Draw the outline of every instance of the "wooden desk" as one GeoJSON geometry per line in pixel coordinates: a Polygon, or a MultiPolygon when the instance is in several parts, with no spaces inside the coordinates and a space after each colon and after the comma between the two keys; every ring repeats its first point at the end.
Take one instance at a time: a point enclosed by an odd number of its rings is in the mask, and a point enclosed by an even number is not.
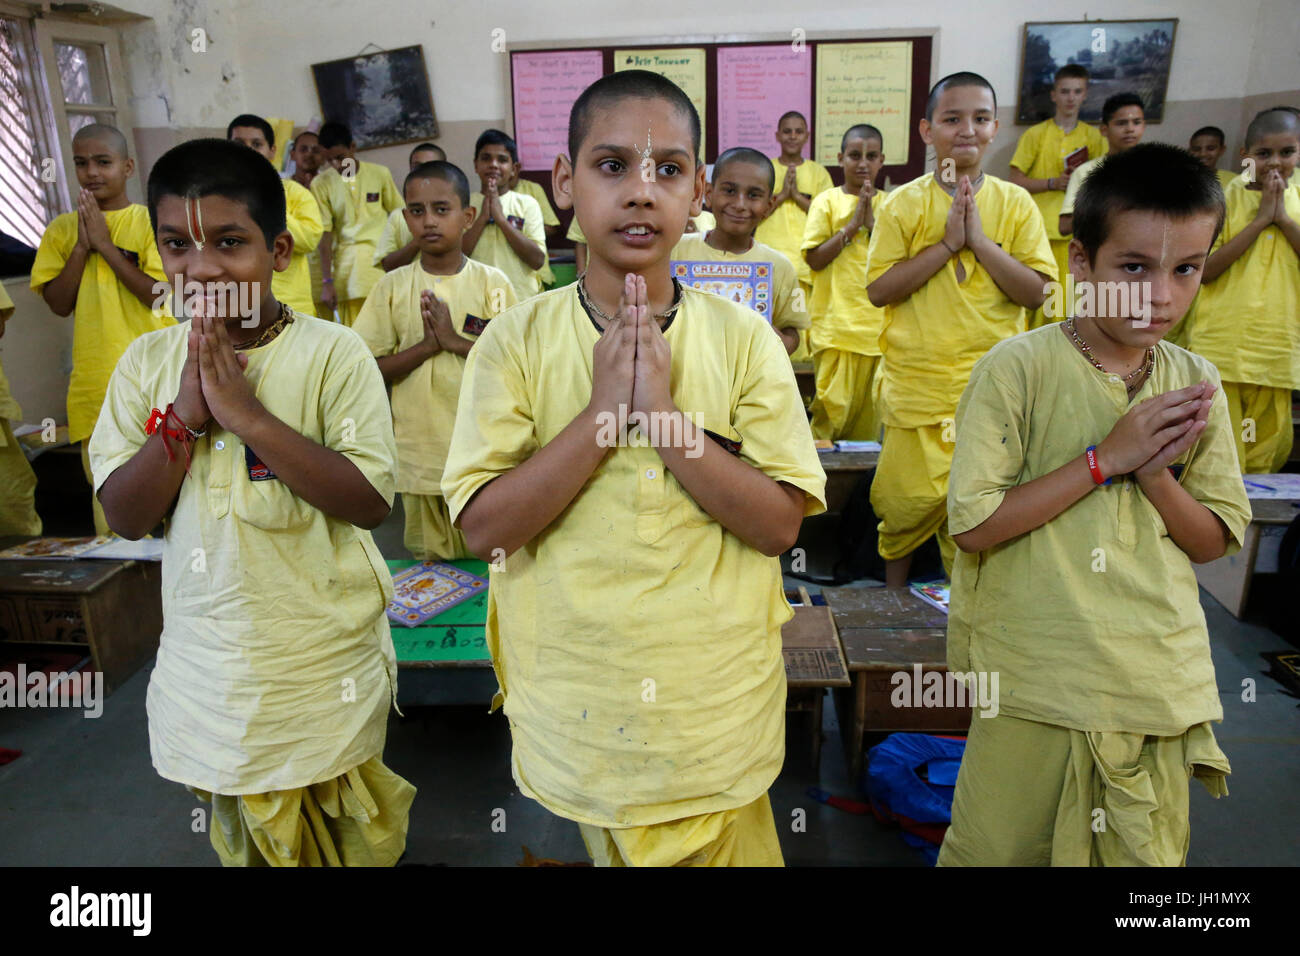
{"type": "Polygon", "coordinates": [[[787,592],[787,600],[800,603],[793,607],[794,617],[782,627],[782,650],[787,682],[787,713],[800,712],[809,714],[811,763],[815,771],[820,765],[824,697],[827,688],[848,688],[851,681],[834,620],[828,606],[812,606],[805,588],[800,587],[797,593],[787,592]]]}
{"type": "Polygon", "coordinates": [[[93,670],[103,672],[106,693],[111,693],[157,651],[162,627],[161,563],[152,561],[0,559],[0,641],[49,645],[80,645],[88,648],[93,670]]]}
{"type": "Polygon", "coordinates": [[[878,588],[824,588],[822,593],[833,615],[853,682],[852,689],[834,691],[851,781],[858,782],[862,769],[865,732],[966,732],[970,718],[970,708],[895,708],[890,703],[893,673],[912,671],[914,665],[920,665],[923,674],[933,671],[946,674],[946,615],[906,590],[878,588]]]}
{"type": "MultiPolygon", "coordinates": [[[[1235,555],[1226,556],[1209,563],[1193,565],[1198,583],[1234,616],[1240,619],[1245,609],[1249,596],[1251,580],[1257,569],[1264,571],[1276,571],[1277,553],[1285,530],[1300,514],[1300,500],[1286,499],[1251,499],[1253,518],[1246,530],[1241,550],[1235,555]]],[[[1248,476],[1267,483],[1268,475],[1248,476]]]]}
{"type": "Polygon", "coordinates": [[[821,451],[819,455],[819,461],[827,476],[826,495],[828,513],[838,513],[842,511],[851,494],[863,475],[874,472],[879,459],[880,452],[855,452],[821,451]]]}

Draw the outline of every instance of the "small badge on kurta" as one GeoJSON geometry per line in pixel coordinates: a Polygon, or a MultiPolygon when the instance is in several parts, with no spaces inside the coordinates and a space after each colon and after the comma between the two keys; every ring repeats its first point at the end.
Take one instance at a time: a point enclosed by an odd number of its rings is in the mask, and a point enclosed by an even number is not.
{"type": "Polygon", "coordinates": [[[138,268],[139,266],[139,253],[131,250],[125,249],[121,247],[116,247],[125,259],[138,268]]]}
{"type": "Polygon", "coordinates": [[[467,313],[465,319],[463,328],[465,333],[477,336],[482,334],[486,327],[490,319],[485,319],[475,315],[467,313]]]}
{"type": "Polygon", "coordinates": [[[380,199],[380,192],[368,192],[366,196],[366,202],[378,202],[380,199]]]}
{"type": "Polygon", "coordinates": [[[516,230],[523,230],[525,223],[524,217],[508,215],[507,220],[516,230]]]}
{"type": "Polygon", "coordinates": [[[245,458],[250,480],[255,481],[262,481],[278,478],[268,466],[264,464],[250,446],[245,445],[245,458]]]}

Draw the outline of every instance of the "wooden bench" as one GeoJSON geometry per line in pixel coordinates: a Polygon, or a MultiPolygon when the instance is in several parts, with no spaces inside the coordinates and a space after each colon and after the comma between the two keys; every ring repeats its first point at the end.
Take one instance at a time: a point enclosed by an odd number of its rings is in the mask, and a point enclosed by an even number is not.
{"type": "Polygon", "coordinates": [[[906,590],[879,588],[825,588],[821,591],[833,615],[853,682],[852,688],[833,692],[851,780],[856,783],[862,773],[864,736],[868,732],[966,732],[972,711],[965,707],[893,707],[890,699],[895,687],[891,678],[898,672],[913,673],[914,665],[920,665],[922,675],[929,672],[946,673],[946,615],[906,590]]]}

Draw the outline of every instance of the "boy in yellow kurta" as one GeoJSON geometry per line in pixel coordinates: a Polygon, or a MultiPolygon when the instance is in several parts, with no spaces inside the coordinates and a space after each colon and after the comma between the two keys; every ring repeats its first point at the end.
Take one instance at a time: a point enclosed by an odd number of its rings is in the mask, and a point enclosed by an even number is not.
{"type": "Polygon", "coordinates": [[[873,386],[880,371],[880,336],[884,312],[872,304],[866,292],[867,251],[877,212],[886,195],[873,184],[884,162],[882,134],[875,127],[864,124],[851,127],[843,136],[839,160],[845,174],[845,185],[820,192],[809,206],[801,253],[812,272],[811,328],[809,344],[816,370],[816,394],[812,406],[812,429],[816,439],[878,440],[881,425],[873,402],[873,386]]]}
{"type": "Polygon", "coordinates": [[[1226,138],[1223,130],[1215,126],[1205,126],[1193,133],[1189,141],[1188,150],[1206,166],[1214,171],[1221,185],[1225,190],[1241,173],[1237,170],[1223,170],[1216,167],[1226,151],[1226,138]]]}
{"type": "Polygon", "coordinates": [[[757,262],[757,278],[767,280],[768,290],[765,296],[748,304],[771,322],[789,354],[799,347],[801,331],[809,327],[804,294],[800,289],[794,266],[782,253],[754,240],[754,227],[770,202],[774,177],[766,157],[755,150],[741,147],[727,150],[715,162],[708,196],[718,216],[716,225],[706,233],[684,235],[671,252],[675,275],[682,276],[678,264],[688,262],[757,262]]]}
{"type": "Polygon", "coordinates": [[[773,198],[769,213],[759,226],[755,236],[758,240],[783,253],[796,265],[799,280],[805,285],[805,295],[811,294],[812,274],[803,258],[802,246],[809,207],[814,197],[834,187],[829,173],[821,164],[801,155],[810,135],[806,120],[798,111],[789,111],[779,119],[775,137],[780,145],[780,155],[771,159],[776,180],[781,188],[773,198]]]}
{"type": "Polygon", "coordinates": [[[573,206],[590,241],[590,260],[582,282],[529,299],[495,319],[470,353],[442,489],[473,553],[504,564],[489,592],[488,639],[513,740],[512,775],[524,794],[577,823],[598,865],[781,865],[781,854],[767,793],[783,762],[785,684],[779,629],[792,615],[782,595],[778,554],[794,543],[803,515],[824,510],[824,482],[788,358],[768,324],[749,308],[673,283],[669,255],[706,189],[698,155],[700,120],[681,88],[654,72],[631,70],[607,74],[577,98],[570,119],[569,156],[556,158],[556,202],[573,206]]]}
{"type": "MultiPolygon", "coordinates": [[[[389,213],[381,236],[375,247],[374,262],[387,273],[416,260],[420,253],[422,244],[411,234],[406,221],[406,208],[404,206],[389,213]]],[[[413,149],[408,158],[408,172],[426,163],[446,161],[445,151],[433,144],[423,142],[413,149]]]]}
{"type": "Polygon", "coordinates": [[[347,127],[339,123],[325,123],[320,130],[320,144],[331,166],[313,179],[311,189],[320,206],[324,231],[320,246],[322,277],[322,302],[330,309],[337,308],[341,322],[351,326],[366,297],[384,272],[374,263],[374,248],[382,233],[389,213],[402,207],[401,196],[387,167],[357,160],[352,136],[347,127]]]}
{"type": "MultiPolygon", "coordinates": [[[[1106,141],[1107,148],[1106,155],[1114,155],[1132,148],[1141,142],[1145,129],[1144,106],[1140,95],[1130,92],[1122,92],[1110,96],[1103,104],[1100,130],[1106,141]]],[[[1075,202],[1081,188],[1100,162],[1101,158],[1089,160],[1078,167],[1070,177],[1060,206],[1057,227],[1059,234],[1068,238],[1073,232],[1072,222],[1075,202]]]]}
{"type": "MultiPolygon", "coordinates": [[[[1096,159],[1106,154],[1106,143],[1101,130],[1079,120],[1079,113],[1087,97],[1089,74],[1086,68],[1077,64],[1067,64],[1056,71],[1050,97],[1055,109],[1054,117],[1029,128],[1022,134],[1010,164],[1008,180],[1030,192],[1042,215],[1057,266],[1058,280],[1063,282],[1068,269],[1066,260],[1069,238],[1060,233],[1058,223],[1062,201],[1072,173],[1084,161],[1096,159]],[[1065,161],[1074,156],[1068,169],[1065,161]],[[1087,154],[1078,154],[1082,148],[1087,154]]],[[[1060,318],[1046,316],[1041,308],[1034,311],[1029,321],[1032,328],[1060,318]]]]}
{"type": "Polygon", "coordinates": [[[541,209],[533,198],[508,188],[518,166],[517,149],[514,140],[500,130],[490,129],[480,135],[475,148],[475,171],[480,181],[480,190],[473,193],[470,201],[476,216],[463,238],[463,251],[473,258],[499,269],[509,277],[520,301],[541,292],[543,284],[541,272],[547,265],[547,251],[541,209]]]}
{"type": "Polygon", "coordinates": [[[1149,314],[1082,315],[999,343],[976,366],[959,408],[949,495],[950,527],[961,550],[953,576],[947,662],[952,673],[998,676],[995,707],[973,717],[939,865],[1182,865],[1188,851],[1189,778],[1196,776],[1214,796],[1225,794],[1229,766],[1209,726],[1224,717],[1193,566],[1238,550],[1251,513],[1237,467],[1225,400],[1210,362],[1161,340],[1193,298],[1207,254],[1223,217],[1222,192],[1211,172],[1182,150],[1159,143],[1106,158],[1079,194],[1070,266],[1081,285],[1136,282],[1132,263],[1143,263],[1142,281],[1160,284],[1149,314]]]}
{"type": "Polygon", "coordinates": [[[147,693],[151,755],[160,776],[185,784],[214,806],[209,837],[224,865],[393,865],[403,851],[413,787],[382,764],[387,713],[395,691],[396,665],[385,610],[392,596],[391,577],[369,533],[387,517],[393,496],[395,447],[383,381],[361,338],[337,324],[283,310],[271,291],[271,272],[286,268],[290,255],[283,191],[272,167],[250,151],[227,141],[210,139],[185,142],[157,160],[149,180],[150,212],[167,269],[202,282],[256,283],[264,297],[245,315],[221,316],[205,295],[187,300],[188,322],[137,339],[118,364],[91,444],[95,485],[114,531],[136,540],[165,520],[162,597],[165,629],[147,693]]]}
{"type": "Polygon", "coordinates": [[[418,560],[469,558],[462,533],[452,525],[440,485],[455,416],[466,357],[492,318],[517,301],[509,279],[499,270],[464,256],[460,241],[472,218],[467,180],[459,168],[445,162],[431,162],[412,169],[404,184],[408,225],[420,236],[421,250],[418,260],[387,273],[373,289],[354,326],[376,357],[381,374],[392,385],[391,404],[398,455],[397,491],[403,495],[406,547],[418,560]]]}
{"type": "MultiPolygon", "coordinates": [[[[317,249],[323,230],[320,207],[310,191],[291,178],[281,177],[286,201],[286,224],[294,243],[289,268],[272,276],[272,290],[278,300],[306,315],[316,315],[308,256],[317,249]]],[[[274,164],[275,148],[274,131],[266,119],[250,114],[237,116],[228,126],[227,138],[250,147],[274,164]]]]}
{"type": "Polygon", "coordinates": [[[888,586],[905,587],[912,552],[932,535],[937,535],[945,566],[950,569],[954,547],[946,530],[946,499],[957,403],[975,362],[999,341],[1026,330],[1026,311],[1039,307],[1056,268],[1039,211],[1026,191],[981,171],[982,158],[997,131],[995,94],[984,78],[974,73],[957,73],[938,82],[931,92],[920,134],[936,148],[937,170],[894,190],[878,215],[868,251],[868,296],[886,312],[880,341],[884,362],[880,393],[880,416],[884,426],[882,451],[871,489],[871,503],[879,519],[879,552],[885,560],[888,586]]]}
{"type": "MultiPolygon", "coordinates": [[[[10,422],[21,420],[22,410],[10,392],[9,383],[0,367],[0,535],[41,535],[42,523],[36,512],[34,502],[36,478],[29,462],[14,434],[10,422]]],[[[14,304],[6,289],[0,283],[0,339],[4,335],[7,323],[14,313],[14,304]]]]}
{"type": "MultiPolygon", "coordinates": [[[[92,433],[113,368],[130,343],[140,335],[175,324],[160,307],[165,298],[166,281],[145,206],[128,202],[125,183],[134,173],[134,160],[129,156],[125,139],[115,127],[93,124],[79,129],[73,139],[73,155],[80,188],[76,211],[57,216],[45,230],[31,271],[30,284],[58,316],[75,315],[72,362],[67,401],[69,441],[82,443],[82,461],[88,482],[92,478],[85,441],[92,433]]],[[[92,498],[96,534],[108,534],[108,527],[98,500],[92,498]]]]}
{"type": "Polygon", "coordinates": [[[1300,121],[1291,111],[1274,109],[1259,113],[1248,127],[1243,157],[1253,160],[1255,174],[1251,183],[1238,176],[1225,190],[1227,219],[1205,268],[1204,285],[1186,333],[1187,347],[1213,362],[1221,375],[1243,473],[1276,473],[1288,462],[1293,443],[1292,390],[1300,387],[1300,184],[1289,184],[1300,154],[1300,121]]]}

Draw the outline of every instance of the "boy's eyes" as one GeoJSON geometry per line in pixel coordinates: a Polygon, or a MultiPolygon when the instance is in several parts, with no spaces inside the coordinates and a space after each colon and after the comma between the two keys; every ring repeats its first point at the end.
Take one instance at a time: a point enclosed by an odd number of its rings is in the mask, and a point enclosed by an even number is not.
{"type": "MultiPolygon", "coordinates": [[[[599,161],[596,167],[611,173],[618,173],[627,168],[621,160],[611,157],[599,161]]],[[[658,166],[656,170],[656,175],[675,176],[681,171],[681,167],[675,163],[665,163],[658,166]]]]}

